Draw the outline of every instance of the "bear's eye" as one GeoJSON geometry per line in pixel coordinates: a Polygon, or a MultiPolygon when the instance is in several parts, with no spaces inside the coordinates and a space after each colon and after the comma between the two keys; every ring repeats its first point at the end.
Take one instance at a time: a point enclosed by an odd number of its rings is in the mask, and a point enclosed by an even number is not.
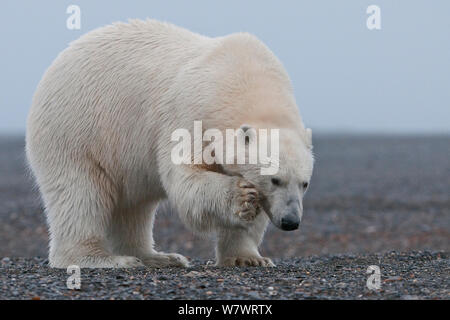
{"type": "Polygon", "coordinates": [[[307,183],[309,182],[304,182],[302,185],[303,189],[306,190],[307,189],[309,184],[307,183]]]}
{"type": "Polygon", "coordinates": [[[280,179],[278,178],[272,178],[271,181],[273,185],[279,186],[281,183],[280,179]]]}

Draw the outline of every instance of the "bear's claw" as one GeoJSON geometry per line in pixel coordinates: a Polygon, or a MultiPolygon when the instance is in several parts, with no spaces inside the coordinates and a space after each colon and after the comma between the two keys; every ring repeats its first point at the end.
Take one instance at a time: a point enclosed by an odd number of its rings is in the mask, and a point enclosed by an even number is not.
{"type": "Polygon", "coordinates": [[[270,258],[260,257],[228,257],[223,260],[219,265],[222,266],[254,266],[271,267],[275,267],[275,265],[270,258]]]}

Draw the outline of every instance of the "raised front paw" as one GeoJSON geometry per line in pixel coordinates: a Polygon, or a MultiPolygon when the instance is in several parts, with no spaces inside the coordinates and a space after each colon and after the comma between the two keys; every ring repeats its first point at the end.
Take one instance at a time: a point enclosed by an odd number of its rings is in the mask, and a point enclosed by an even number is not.
{"type": "Polygon", "coordinates": [[[261,257],[253,256],[246,257],[244,256],[239,256],[235,257],[228,257],[224,259],[218,263],[218,266],[254,266],[271,267],[275,267],[275,265],[270,258],[261,257]]]}
{"type": "Polygon", "coordinates": [[[237,200],[237,209],[235,213],[240,219],[246,221],[250,221],[254,220],[258,213],[260,209],[258,193],[254,185],[247,181],[243,179],[238,179],[237,183],[238,189],[237,200]]]}

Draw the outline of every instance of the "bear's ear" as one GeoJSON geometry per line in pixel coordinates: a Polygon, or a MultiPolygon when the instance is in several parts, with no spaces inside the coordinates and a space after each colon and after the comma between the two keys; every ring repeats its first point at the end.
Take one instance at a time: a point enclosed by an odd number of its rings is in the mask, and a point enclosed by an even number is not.
{"type": "Polygon", "coordinates": [[[307,144],[310,149],[314,148],[313,147],[312,142],[312,130],[309,128],[308,128],[305,130],[306,134],[307,144]]]}

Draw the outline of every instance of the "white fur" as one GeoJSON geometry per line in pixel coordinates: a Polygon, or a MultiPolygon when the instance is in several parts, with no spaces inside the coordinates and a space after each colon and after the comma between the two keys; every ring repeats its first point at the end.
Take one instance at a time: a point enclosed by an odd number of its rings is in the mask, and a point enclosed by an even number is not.
{"type": "Polygon", "coordinates": [[[217,251],[218,264],[273,265],[270,260],[259,255],[258,250],[269,216],[275,221],[274,214],[261,213],[251,222],[244,221],[233,213],[240,208],[238,201],[244,192],[238,185],[244,179],[256,184],[256,188],[272,193],[254,174],[257,170],[250,166],[232,166],[222,169],[233,174],[225,174],[204,166],[173,165],[170,158],[170,135],[177,128],[192,129],[194,120],[203,120],[203,128],[239,128],[243,122],[258,128],[282,128],[280,170],[285,177],[309,180],[312,172],[312,162],[310,134],[305,131],[295,103],[289,79],[281,64],[268,48],[253,36],[243,33],[217,38],[208,38],[169,24],[153,21],[134,20],[127,23],[118,23],[92,31],[75,41],[56,58],[38,85],[28,119],[26,141],[27,156],[43,197],[51,236],[49,259],[52,267],[62,267],[75,264],[85,267],[186,266],[188,261],[180,255],[160,253],[153,249],[152,229],[155,210],[160,201],[167,198],[188,226],[198,232],[216,232],[218,236],[217,251]]]}

